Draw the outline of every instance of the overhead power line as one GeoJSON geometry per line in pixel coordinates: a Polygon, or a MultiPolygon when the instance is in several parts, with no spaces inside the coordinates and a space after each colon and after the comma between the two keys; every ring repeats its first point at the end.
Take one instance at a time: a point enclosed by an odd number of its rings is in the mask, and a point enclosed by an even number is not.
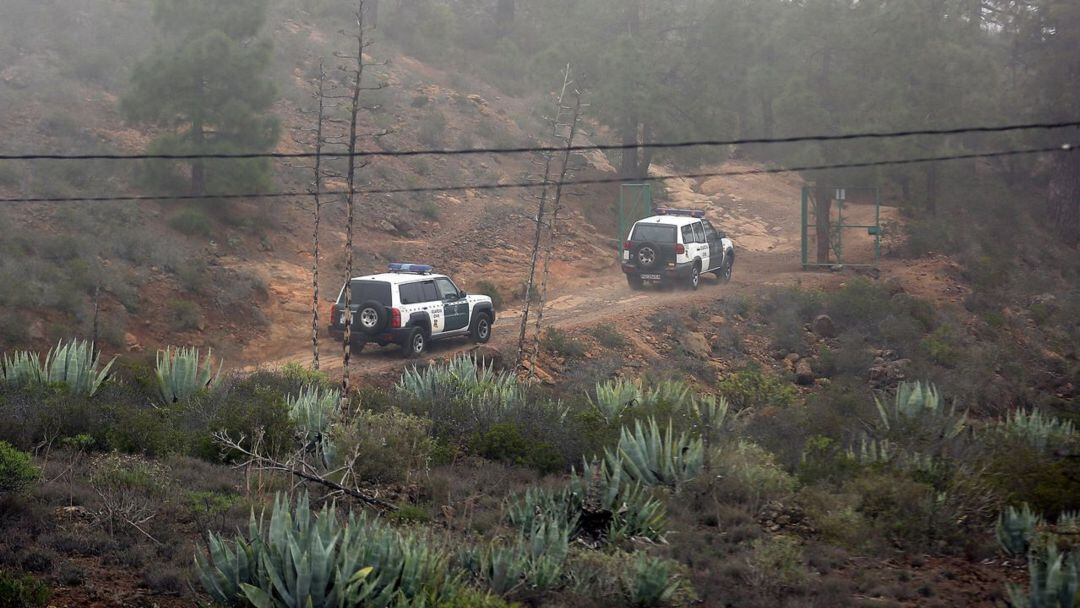
{"type": "MultiPolygon", "coordinates": [[[[997,158],[1061,152],[1075,152],[1078,148],[1077,144],[1065,144],[1058,146],[1041,148],[899,159],[835,164],[824,164],[779,168],[769,168],[678,174],[667,176],[648,176],[637,181],[664,181],[676,179],[702,179],[740,176],[895,166],[963,160],[997,158]]],[[[314,196],[314,192],[306,191],[229,194],[213,195],[142,195],[86,197],[81,196],[57,197],[0,198],[0,203],[120,202],[147,201],[216,200],[263,198],[285,198],[314,196]]],[[[361,189],[356,193],[369,195],[378,194],[431,193],[476,190],[498,190],[542,187],[543,184],[527,182],[402,188],[361,189]]],[[[597,185],[623,183],[631,181],[621,177],[574,180],[563,182],[563,186],[597,185]]],[[[321,195],[346,195],[347,191],[322,191],[321,195]]]]}
{"type": "MultiPolygon", "coordinates": [[[[776,138],[747,138],[723,140],[692,140],[672,142],[647,142],[640,144],[610,144],[576,145],[569,148],[569,152],[598,151],[620,151],[632,149],[675,149],[697,147],[714,147],[742,145],[845,141],[875,139],[887,139],[918,136],[941,136],[983,133],[1000,133],[1027,130],[1051,130],[1080,127],[1080,121],[1038,123],[895,131],[877,131],[843,134],[796,136],[776,138]]],[[[318,156],[324,158],[375,157],[451,156],[489,154],[556,153],[567,152],[566,147],[531,147],[480,148],[458,149],[421,149],[394,151],[358,151],[351,155],[347,152],[253,153],[188,154],[0,154],[0,161],[77,160],[210,160],[249,159],[306,159],[318,156]]]]}

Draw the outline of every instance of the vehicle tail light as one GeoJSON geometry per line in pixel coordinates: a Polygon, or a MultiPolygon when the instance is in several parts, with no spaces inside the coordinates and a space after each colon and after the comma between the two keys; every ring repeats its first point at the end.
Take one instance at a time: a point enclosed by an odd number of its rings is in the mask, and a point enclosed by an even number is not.
{"type": "Polygon", "coordinates": [[[338,321],[337,316],[337,310],[336,305],[331,305],[329,309],[328,317],[330,325],[336,325],[338,321]]]}
{"type": "Polygon", "coordinates": [[[675,247],[675,253],[679,255],[681,255],[685,254],[685,246],[682,244],[676,244],[675,247]]]}
{"type": "Polygon", "coordinates": [[[390,313],[390,328],[402,328],[402,322],[401,311],[396,308],[391,308],[390,313]]]}
{"type": "Polygon", "coordinates": [[[630,250],[632,246],[630,241],[624,241],[623,246],[623,250],[628,251],[630,250]]]}

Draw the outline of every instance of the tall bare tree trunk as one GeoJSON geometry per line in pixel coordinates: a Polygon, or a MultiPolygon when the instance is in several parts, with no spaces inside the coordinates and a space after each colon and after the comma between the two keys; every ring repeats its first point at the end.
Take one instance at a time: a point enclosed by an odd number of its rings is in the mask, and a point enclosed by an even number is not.
{"type": "MultiPolygon", "coordinates": [[[[191,191],[192,195],[200,196],[206,194],[206,184],[205,161],[197,159],[192,162],[191,179],[191,191]]],[[[204,125],[201,116],[197,116],[193,119],[192,128],[192,140],[194,144],[195,153],[204,153],[205,136],[204,125]]]]}
{"type": "MultiPolygon", "coordinates": [[[[542,179],[542,189],[537,208],[537,213],[534,219],[536,224],[531,253],[529,272],[525,286],[524,300],[515,361],[515,367],[520,368],[524,362],[527,329],[531,310],[534,286],[547,213],[547,207],[550,191],[553,154],[549,152],[544,154],[544,171],[542,179]]],[[[558,123],[566,92],[570,82],[570,74],[568,65],[562,88],[556,102],[555,122],[558,123]]]]}
{"type": "Polygon", "coordinates": [[[356,35],[357,47],[355,59],[356,63],[352,85],[350,112],[350,124],[348,144],[347,199],[346,250],[345,270],[347,287],[344,291],[344,306],[343,367],[341,388],[342,412],[347,411],[349,396],[349,381],[352,333],[352,285],[354,256],[353,247],[353,233],[357,192],[356,181],[357,159],[357,130],[360,107],[359,99],[364,68],[363,52],[365,47],[364,36],[364,0],[358,0],[356,15],[357,31],[356,35]]]}
{"type": "Polygon", "coordinates": [[[323,143],[323,128],[325,113],[325,83],[326,75],[324,65],[320,60],[318,88],[317,92],[318,102],[318,109],[315,142],[315,159],[313,171],[313,195],[314,199],[313,238],[312,292],[312,329],[313,369],[320,370],[320,359],[318,333],[319,329],[319,274],[320,248],[319,233],[321,217],[321,205],[322,173],[321,158],[323,143]]]}
{"type": "MultiPolygon", "coordinates": [[[[551,264],[557,244],[559,214],[562,208],[561,203],[562,192],[568,176],[573,144],[579,128],[582,103],[580,90],[575,90],[575,102],[572,112],[570,121],[568,125],[561,124],[559,120],[560,112],[553,121],[553,130],[555,137],[561,138],[559,132],[562,127],[569,126],[569,132],[564,139],[565,143],[560,174],[556,186],[550,222],[547,248],[545,253],[540,290],[540,297],[537,308],[533,353],[534,359],[539,354],[541,334],[543,327],[545,307],[547,300],[547,291],[551,264]]],[[[530,376],[535,377],[536,365],[530,367],[530,376]]],[[[560,110],[564,109],[561,104],[564,93],[560,97],[560,110]]],[[[570,75],[570,66],[567,66],[567,75],[570,75]]]]}

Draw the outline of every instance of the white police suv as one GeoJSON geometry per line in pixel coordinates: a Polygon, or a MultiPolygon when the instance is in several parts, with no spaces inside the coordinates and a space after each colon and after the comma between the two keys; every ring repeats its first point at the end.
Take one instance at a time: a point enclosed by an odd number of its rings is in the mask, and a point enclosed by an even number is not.
{"type": "Polygon", "coordinates": [[[735,259],[733,242],[721,231],[716,230],[704,216],[704,211],[663,208],[658,208],[655,215],[635,222],[623,246],[622,268],[632,289],[641,289],[645,283],[673,283],[682,282],[693,289],[698,289],[702,272],[713,272],[723,283],[730,280],[735,259]]]}
{"type": "Polygon", "coordinates": [[[341,339],[344,333],[345,290],[351,286],[351,307],[352,312],[351,349],[358,354],[368,342],[384,346],[392,343],[400,345],[408,358],[423,355],[431,341],[468,336],[476,343],[486,343],[490,338],[496,315],[490,296],[465,294],[448,276],[432,273],[434,267],[426,265],[393,263],[387,273],[353,278],[349,284],[343,286],[330,314],[330,334],[341,339]]]}

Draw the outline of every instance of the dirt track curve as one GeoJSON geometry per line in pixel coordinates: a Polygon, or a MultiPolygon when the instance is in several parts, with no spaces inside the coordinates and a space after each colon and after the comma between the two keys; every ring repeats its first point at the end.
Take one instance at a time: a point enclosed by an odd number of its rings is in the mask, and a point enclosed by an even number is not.
{"type": "MultiPolygon", "coordinates": [[[[800,211],[798,205],[801,182],[794,176],[754,175],[704,180],[677,179],[666,182],[668,195],[674,205],[707,210],[710,220],[734,239],[737,252],[735,269],[731,283],[723,284],[711,275],[704,275],[700,289],[695,292],[683,287],[631,291],[612,256],[598,271],[594,260],[590,272],[569,267],[558,270],[552,281],[544,326],[571,329],[609,323],[621,328],[633,328],[646,321],[650,315],[667,306],[700,304],[735,295],[753,295],[775,287],[800,284],[810,286],[835,282],[841,278],[829,273],[802,273],[799,258],[800,211]]],[[[292,362],[311,364],[309,299],[291,303],[293,291],[271,285],[271,292],[286,299],[281,309],[288,312],[287,318],[276,318],[272,337],[248,349],[252,359],[269,368],[292,362]]],[[[409,363],[395,346],[382,349],[371,348],[353,357],[351,366],[356,377],[384,375],[399,370],[409,363]]],[[[494,329],[491,345],[510,357],[514,354],[521,312],[517,308],[501,311],[494,329]]],[[[475,348],[470,341],[460,339],[434,344],[428,358],[441,358],[475,348]]],[[[340,347],[329,340],[322,341],[322,368],[332,373],[341,369],[340,347]]],[[[298,276],[287,277],[299,294],[306,293],[307,286],[298,276]]],[[[729,163],[724,168],[743,168],[729,163]]]]}

